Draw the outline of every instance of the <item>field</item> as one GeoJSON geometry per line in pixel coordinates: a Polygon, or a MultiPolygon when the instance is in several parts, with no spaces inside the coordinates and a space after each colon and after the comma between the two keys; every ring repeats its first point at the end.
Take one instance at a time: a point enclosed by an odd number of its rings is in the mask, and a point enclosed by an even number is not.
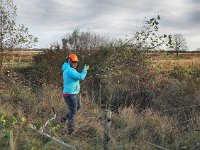
{"type": "Polygon", "coordinates": [[[153,53],[155,54],[150,54],[150,58],[153,63],[153,66],[162,70],[169,70],[173,69],[173,68],[178,66],[186,68],[200,68],[200,54],[198,53],[182,53],[177,56],[176,56],[175,52],[174,54],[160,53],[153,53]]]}
{"type": "Polygon", "coordinates": [[[43,51],[5,51],[4,54],[3,66],[6,67],[25,67],[31,65],[33,61],[33,58],[35,55],[43,53],[43,51]]]}
{"type": "MultiPolygon", "coordinates": [[[[200,53],[189,53],[191,52],[185,53],[180,53],[177,57],[175,53],[168,54],[166,53],[154,52],[148,54],[152,63],[153,66],[162,70],[170,70],[174,68],[176,66],[180,66],[186,68],[200,68],[200,53]]],[[[43,53],[43,51],[13,51],[11,52],[5,51],[4,64],[4,66],[26,66],[30,65],[33,61],[33,58],[35,55],[43,53]]]]}
{"type": "Polygon", "coordinates": [[[5,51],[4,54],[4,63],[11,62],[32,62],[33,60],[33,56],[35,56],[35,55],[43,53],[43,51],[5,51]]]}
{"type": "Polygon", "coordinates": [[[199,68],[200,66],[200,58],[194,58],[190,59],[180,59],[176,60],[172,59],[171,60],[167,59],[166,61],[166,59],[162,59],[154,60],[153,62],[154,66],[165,70],[170,70],[174,67],[178,66],[188,68],[192,68],[196,67],[199,68]]]}

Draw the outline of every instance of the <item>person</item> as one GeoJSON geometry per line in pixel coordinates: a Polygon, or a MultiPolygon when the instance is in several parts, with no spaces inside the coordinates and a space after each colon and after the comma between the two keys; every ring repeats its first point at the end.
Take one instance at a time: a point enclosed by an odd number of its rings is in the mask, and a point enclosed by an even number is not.
{"type": "Polygon", "coordinates": [[[63,96],[66,103],[68,107],[68,111],[64,117],[61,117],[61,121],[62,123],[67,121],[68,134],[71,134],[74,130],[74,117],[76,113],[80,108],[80,98],[78,94],[79,94],[80,90],[80,80],[84,80],[87,74],[87,70],[89,69],[89,65],[85,65],[84,67],[80,73],[76,70],[78,63],[78,58],[75,54],[71,54],[66,58],[66,62],[64,62],[62,66],[63,76],[63,96]]]}

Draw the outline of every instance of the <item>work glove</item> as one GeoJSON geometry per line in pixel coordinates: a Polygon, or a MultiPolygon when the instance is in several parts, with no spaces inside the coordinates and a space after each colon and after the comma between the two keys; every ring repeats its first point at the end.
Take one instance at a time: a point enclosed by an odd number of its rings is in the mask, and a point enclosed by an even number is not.
{"type": "Polygon", "coordinates": [[[89,70],[89,65],[85,64],[84,67],[84,68],[86,71],[89,70]]]}

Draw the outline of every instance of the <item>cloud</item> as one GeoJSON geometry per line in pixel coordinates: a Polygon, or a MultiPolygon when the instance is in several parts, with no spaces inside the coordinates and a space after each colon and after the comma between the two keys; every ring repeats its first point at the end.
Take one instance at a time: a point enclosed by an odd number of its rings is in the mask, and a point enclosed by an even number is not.
{"type": "MultiPolygon", "coordinates": [[[[138,25],[139,27],[143,22],[145,17],[150,18],[154,17],[160,14],[161,18],[161,22],[160,26],[161,32],[170,33],[179,33],[183,34],[189,38],[193,35],[196,39],[200,39],[198,35],[200,35],[200,28],[199,30],[200,22],[200,10],[199,5],[200,1],[196,0],[170,0],[166,1],[154,0],[107,0],[83,0],[85,1],[77,0],[69,0],[65,1],[61,0],[14,0],[14,1],[18,8],[18,17],[17,19],[18,23],[22,23],[28,26],[32,34],[38,35],[40,40],[38,46],[41,47],[45,45],[49,42],[54,40],[57,41],[59,40],[68,33],[70,33],[78,27],[82,30],[89,30],[101,33],[109,34],[113,36],[124,36],[129,33],[133,33],[138,25]]],[[[193,49],[200,46],[195,43],[195,46],[192,45],[193,49]]],[[[192,39],[190,42],[192,43],[192,39]]]]}
{"type": "Polygon", "coordinates": [[[193,3],[196,4],[200,3],[200,1],[198,0],[188,0],[189,3],[193,3]]]}

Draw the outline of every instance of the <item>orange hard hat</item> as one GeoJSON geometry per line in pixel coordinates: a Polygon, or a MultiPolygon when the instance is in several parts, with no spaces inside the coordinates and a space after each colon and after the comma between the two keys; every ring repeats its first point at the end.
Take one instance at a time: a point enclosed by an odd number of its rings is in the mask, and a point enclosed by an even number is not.
{"type": "Polygon", "coordinates": [[[74,54],[70,54],[69,57],[71,60],[71,61],[76,62],[78,62],[78,57],[74,54]]]}

